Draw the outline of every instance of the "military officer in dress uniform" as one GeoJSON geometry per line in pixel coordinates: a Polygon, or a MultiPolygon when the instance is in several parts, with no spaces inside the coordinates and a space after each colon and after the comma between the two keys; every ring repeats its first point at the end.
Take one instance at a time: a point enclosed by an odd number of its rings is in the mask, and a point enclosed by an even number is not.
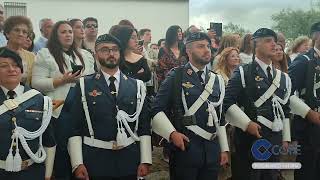
{"type": "Polygon", "coordinates": [[[152,116],[153,114],[152,127],[153,131],[160,135],[172,144],[169,163],[170,167],[170,175],[171,179],[180,180],[208,180],[217,179],[219,165],[225,165],[228,161],[228,153],[229,149],[227,141],[224,121],[221,117],[222,109],[222,101],[224,97],[224,82],[222,77],[210,71],[206,66],[210,61],[211,57],[211,52],[210,48],[211,44],[210,38],[204,33],[200,32],[189,34],[186,41],[186,51],[190,62],[183,66],[173,69],[162,84],[155,98],[152,108],[152,116]]]}
{"type": "Polygon", "coordinates": [[[110,34],[105,34],[98,37],[95,44],[96,58],[101,65],[101,71],[81,79],[76,88],[76,98],[71,109],[73,126],[72,135],[69,139],[68,148],[74,173],[77,178],[84,178],[110,180],[135,180],[139,177],[147,175],[149,167],[152,163],[151,154],[151,138],[150,117],[147,106],[146,95],[146,89],[142,81],[133,79],[123,74],[119,69],[119,63],[122,55],[120,41],[110,34]]]}
{"type": "Polygon", "coordinates": [[[6,48],[0,48],[0,179],[13,180],[23,180],[28,179],[37,180],[50,179],[52,172],[53,164],[55,153],[55,141],[53,137],[53,132],[51,127],[49,126],[52,112],[52,103],[50,98],[42,95],[40,92],[30,88],[20,83],[23,71],[22,60],[18,54],[6,48]]]}
{"type": "MultiPolygon", "coordinates": [[[[289,74],[292,80],[292,89],[309,107],[318,112],[320,112],[320,98],[317,96],[320,96],[320,91],[319,87],[320,81],[320,22],[319,22],[312,25],[311,30],[311,36],[313,43],[313,47],[306,53],[297,57],[292,63],[289,68],[289,74]]],[[[295,116],[293,123],[293,137],[301,146],[301,151],[300,155],[298,155],[296,160],[302,164],[302,168],[295,171],[295,179],[299,180],[314,179],[320,179],[320,172],[319,174],[320,166],[320,127],[319,121],[306,121],[304,117],[299,116],[295,116]]]]}
{"type": "Polygon", "coordinates": [[[254,144],[258,139],[262,138],[268,141],[273,145],[284,145],[285,148],[291,140],[289,116],[290,109],[296,114],[305,117],[307,114],[317,120],[319,116],[313,111],[295,96],[291,96],[291,81],[288,75],[273,67],[271,59],[275,52],[275,45],[277,38],[275,31],[265,28],[260,28],[253,34],[254,48],[255,49],[252,62],[246,65],[241,66],[234,71],[233,75],[228,84],[224,101],[225,119],[235,126],[236,126],[234,134],[235,153],[232,168],[232,175],[233,179],[246,179],[251,180],[261,179],[276,180],[279,174],[278,170],[255,170],[251,167],[253,162],[260,161],[279,162],[279,156],[273,155],[265,159],[255,156],[252,150],[254,144]],[[238,107],[243,107],[244,112],[238,107]]]}

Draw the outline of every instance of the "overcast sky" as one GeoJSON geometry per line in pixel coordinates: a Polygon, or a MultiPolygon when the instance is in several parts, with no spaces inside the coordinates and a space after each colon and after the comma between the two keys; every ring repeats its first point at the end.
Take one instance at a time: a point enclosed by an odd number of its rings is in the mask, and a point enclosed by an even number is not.
{"type": "Polygon", "coordinates": [[[190,24],[193,24],[199,27],[201,26],[205,28],[209,28],[209,22],[221,22],[224,24],[231,22],[240,25],[246,29],[248,29],[253,32],[260,27],[270,27],[274,24],[271,18],[271,15],[278,12],[282,9],[290,8],[293,9],[310,9],[312,0],[190,0],[190,7],[189,11],[190,15],[190,24]]]}

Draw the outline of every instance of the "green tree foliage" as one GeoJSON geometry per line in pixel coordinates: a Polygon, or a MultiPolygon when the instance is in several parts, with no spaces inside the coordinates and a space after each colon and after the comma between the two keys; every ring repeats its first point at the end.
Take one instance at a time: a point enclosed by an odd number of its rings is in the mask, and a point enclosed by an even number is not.
{"type": "Polygon", "coordinates": [[[249,30],[245,29],[239,25],[235,24],[234,24],[230,22],[231,23],[227,23],[229,24],[223,26],[223,31],[225,34],[238,33],[242,36],[245,34],[250,32],[249,30]]]}
{"type": "Polygon", "coordinates": [[[283,32],[288,39],[294,39],[299,36],[302,35],[309,35],[311,25],[316,22],[320,22],[320,9],[318,8],[313,8],[310,10],[305,10],[307,11],[300,10],[284,9],[282,10],[278,13],[272,15],[272,20],[273,20],[275,24],[273,27],[276,31],[283,32]]]}

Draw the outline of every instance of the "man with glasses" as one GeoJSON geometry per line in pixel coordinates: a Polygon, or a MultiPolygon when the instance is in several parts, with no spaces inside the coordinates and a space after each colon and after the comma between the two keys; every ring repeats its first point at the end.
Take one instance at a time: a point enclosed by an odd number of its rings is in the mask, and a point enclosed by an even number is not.
{"type": "Polygon", "coordinates": [[[92,17],[88,17],[83,20],[83,22],[85,30],[84,47],[87,49],[91,50],[91,52],[95,53],[95,42],[97,38],[98,30],[98,22],[96,18],[92,17]]]}
{"type": "Polygon", "coordinates": [[[71,121],[74,128],[69,139],[68,148],[72,166],[76,178],[83,179],[91,178],[89,179],[117,180],[135,180],[148,174],[149,168],[152,162],[151,153],[150,120],[147,104],[145,87],[142,81],[133,79],[123,74],[119,69],[119,65],[121,57],[121,48],[120,41],[112,35],[105,34],[98,37],[95,44],[96,58],[101,65],[101,71],[89,76],[80,79],[80,83],[76,87],[76,93],[74,103],[71,109],[72,117],[71,121]]]}

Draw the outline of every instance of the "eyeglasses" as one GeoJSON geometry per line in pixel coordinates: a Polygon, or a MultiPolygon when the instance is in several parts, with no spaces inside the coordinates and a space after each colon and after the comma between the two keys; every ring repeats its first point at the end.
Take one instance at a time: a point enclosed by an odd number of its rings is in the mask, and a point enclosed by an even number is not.
{"type": "Polygon", "coordinates": [[[23,35],[28,36],[29,34],[28,30],[20,28],[14,28],[11,30],[17,34],[21,33],[21,31],[23,35]]]}
{"type": "Polygon", "coordinates": [[[96,28],[94,29],[98,28],[98,25],[96,24],[87,24],[86,23],[85,28],[96,28]]]}
{"type": "Polygon", "coordinates": [[[109,55],[111,51],[114,53],[119,53],[120,51],[118,47],[109,48],[105,47],[99,49],[96,51],[102,52],[100,53],[104,53],[108,55],[109,55]]]}
{"type": "Polygon", "coordinates": [[[14,63],[10,64],[12,63],[0,63],[0,69],[11,69],[9,68],[15,69],[19,68],[18,64],[14,63]]]}

